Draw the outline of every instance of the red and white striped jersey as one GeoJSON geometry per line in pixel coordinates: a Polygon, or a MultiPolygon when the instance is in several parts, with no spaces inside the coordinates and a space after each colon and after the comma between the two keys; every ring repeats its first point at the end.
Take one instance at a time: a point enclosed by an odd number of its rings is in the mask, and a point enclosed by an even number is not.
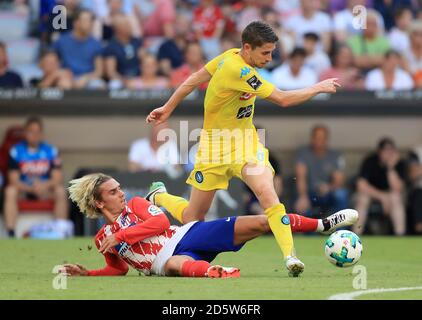
{"type": "Polygon", "coordinates": [[[106,270],[115,269],[122,270],[125,266],[122,267],[122,260],[139,271],[147,275],[151,274],[151,267],[158,253],[169,239],[174,235],[178,227],[176,226],[170,226],[170,222],[162,210],[148,201],[139,197],[135,197],[129,201],[124,210],[113,224],[107,224],[102,227],[95,237],[95,242],[98,249],[101,245],[102,241],[108,236],[114,234],[116,238],[120,243],[104,254],[107,262],[107,267],[103,269],[89,271],[90,275],[110,275],[106,270]]]}

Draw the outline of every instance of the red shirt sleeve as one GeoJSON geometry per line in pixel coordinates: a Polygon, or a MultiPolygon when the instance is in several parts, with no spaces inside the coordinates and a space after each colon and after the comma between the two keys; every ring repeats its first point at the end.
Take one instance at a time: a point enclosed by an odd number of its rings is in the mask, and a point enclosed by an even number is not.
{"type": "Polygon", "coordinates": [[[119,242],[124,241],[130,245],[143,240],[152,236],[155,236],[160,234],[170,227],[170,223],[167,217],[161,209],[144,199],[139,197],[136,197],[129,201],[128,205],[134,214],[135,214],[143,221],[131,227],[119,231],[115,233],[115,237],[119,242]]]}
{"type": "MultiPolygon", "coordinates": [[[[114,276],[125,275],[128,271],[129,268],[126,262],[125,262],[117,256],[111,253],[107,252],[104,255],[106,263],[106,265],[104,268],[95,270],[89,270],[88,272],[88,276],[114,276]]],[[[99,248],[99,243],[97,240],[95,241],[97,248],[99,248]]]]}

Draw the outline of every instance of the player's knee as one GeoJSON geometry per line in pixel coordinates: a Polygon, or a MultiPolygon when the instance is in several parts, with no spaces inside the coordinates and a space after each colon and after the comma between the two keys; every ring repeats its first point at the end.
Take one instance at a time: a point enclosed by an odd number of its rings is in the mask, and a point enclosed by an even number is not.
{"type": "Polygon", "coordinates": [[[8,185],[5,189],[5,198],[8,200],[17,200],[18,196],[18,188],[12,185],[8,185]]]}
{"type": "Polygon", "coordinates": [[[390,195],[390,199],[393,205],[399,205],[403,202],[402,200],[402,196],[400,192],[391,192],[390,195]]]}

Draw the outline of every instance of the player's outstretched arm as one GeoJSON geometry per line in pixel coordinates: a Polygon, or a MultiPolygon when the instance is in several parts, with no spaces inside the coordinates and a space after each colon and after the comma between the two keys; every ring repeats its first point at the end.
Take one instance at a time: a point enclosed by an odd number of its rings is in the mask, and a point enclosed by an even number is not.
{"type": "Polygon", "coordinates": [[[157,125],[167,120],[173,111],[181,101],[198,87],[204,83],[210,81],[212,75],[203,67],[198,71],[189,76],[176,90],[165,104],[161,107],[155,109],[147,116],[146,121],[148,123],[155,122],[157,125]]]}
{"type": "Polygon", "coordinates": [[[307,88],[295,90],[283,91],[278,89],[274,89],[274,91],[266,99],[279,105],[283,107],[287,107],[296,105],[306,101],[310,99],[316,95],[320,93],[335,93],[338,87],[342,87],[338,82],[338,78],[330,78],[332,79],[327,79],[307,88]]]}

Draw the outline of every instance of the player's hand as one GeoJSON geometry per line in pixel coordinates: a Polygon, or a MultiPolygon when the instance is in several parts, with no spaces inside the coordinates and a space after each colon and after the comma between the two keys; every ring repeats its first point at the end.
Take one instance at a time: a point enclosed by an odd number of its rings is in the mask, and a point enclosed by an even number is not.
{"type": "Polygon", "coordinates": [[[118,244],[119,244],[119,242],[115,237],[115,235],[110,235],[103,240],[99,249],[99,252],[103,254],[105,253],[111,248],[118,244]]]}
{"type": "Polygon", "coordinates": [[[155,124],[159,124],[167,120],[169,117],[171,113],[163,106],[158,108],[157,108],[150,112],[151,113],[147,116],[146,121],[147,123],[151,123],[154,122],[155,124]]]}
{"type": "Polygon", "coordinates": [[[322,81],[314,85],[318,93],[335,93],[337,89],[337,88],[341,87],[341,86],[338,81],[338,78],[331,78],[322,81]]]}
{"type": "Polygon", "coordinates": [[[65,264],[59,271],[59,273],[61,273],[72,276],[86,276],[88,275],[88,271],[86,268],[79,264],[65,264]]]}

